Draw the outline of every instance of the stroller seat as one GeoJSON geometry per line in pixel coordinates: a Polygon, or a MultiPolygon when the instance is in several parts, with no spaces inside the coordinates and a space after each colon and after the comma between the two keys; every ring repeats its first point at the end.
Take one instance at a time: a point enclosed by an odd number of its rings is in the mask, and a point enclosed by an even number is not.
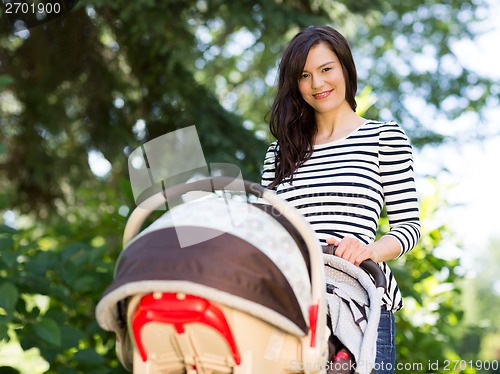
{"type": "Polygon", "coordinates": [[[124,239],[125,247],[117,262],[114,281],[105,291],[96,309],[96,319],[103,329],[115,332],[117,339],[117,353],[122,365],[136,373],[281,373],[324,372],[324,364],[327,360],[329,331],[326,327],[326,307],[321,249],[308,225],[303,226],[310,238],[308,243],[301,234],[299,243],[281,224],[262,209],[246,202],[214,196],[174,207],[140,233],[124,239]],[[308,363],[308,371],[303,371],[304,362],[308,363]]]}
{"type": "Polygon", "coordinates": [[[194,368],[199,367],[205,367],[209,371],[217,371],[226,366],[233,367],[240,364],[241,358],[233,334],[222,309],[208,300],[200,297],[178,293],[155,293],[142,296],[136,296],[132,303],[138,305],[129,309],[134,313],[129,319],[138,353],[143,363],[148,360],[148,351],[154,352],[151,358],[157,365],[171,368],[173,372],[183,370],[185,361],[194,368]],[[145,340],[151,345],[146,349],[145,340]]]}
{"type": "Polygon", "coordinates": [[[297,337],[287,334],[272,325],[239,310],[216,304],[205,299],[190,295],[168,293],[156,294],[160,315],[153,313],[150,302],[154,295],[136,296],[128,310],[134,311],[134,302],[138,305],[130,318],[133,338],[137,347],[133,352],[133,371],[139,373],[257,373],[263,371],[277,373],[298,373],[303,371],[294,370],[290,363],[300,357],[301,343],[297,337]],[[180,301],[192,302],[197,311],[190,310],[186,314],[186,303],[182,302],[172,309],[163,302],[168,300],[167,304],[180,296],[180,301]],[[180,311],[183,316],[176,318],[173,322],[171,317],[180,311]]]}

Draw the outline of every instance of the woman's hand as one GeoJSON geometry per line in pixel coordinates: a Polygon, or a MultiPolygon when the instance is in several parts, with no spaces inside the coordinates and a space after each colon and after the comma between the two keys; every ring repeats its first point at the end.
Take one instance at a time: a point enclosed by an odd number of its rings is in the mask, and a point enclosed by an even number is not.
{"type": "Polygon", "coordinates": [[[332,237],[327,238],[327,244],[336,246],[337,248],[335,252],[335,255],[344,259],[358,266],[366,259],[371,259],[376,262],[375,254],[371,248],[370,245],[366,245],[357,239],[352,237],[345,237],[340,241],[339,241],[332,237]]]}

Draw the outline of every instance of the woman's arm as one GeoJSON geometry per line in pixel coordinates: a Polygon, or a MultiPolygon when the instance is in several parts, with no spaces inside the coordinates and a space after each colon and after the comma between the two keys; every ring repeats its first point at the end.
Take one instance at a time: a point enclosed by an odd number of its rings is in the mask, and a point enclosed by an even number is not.
{"type": "Polygon", "coordinates": [[[420,236],[420,228],[418,202],[414,176],[412,148],[405,133],[397,123],[391,122],[382,125],[379,142],[379,162],[380,174],[384,196],[390,227],[390,231],[376,241],[367,245],[352,237],[346,237],[341,241],[331,238],[327,239],[327,243],[337,246],[336,255],[358,265],[366,259],[371,259],[376,262],[382,262],[397,258],[413,249],[420,236]]]}
{"type": "Polygon", "coordinates": [[[327,239],[327,243],[338,247],[334,254],[358,266],[366,259],[370,259],[377,263],[387,261],[399,257],[401,250],[401,245],[399,241],[393,237],[389,236],[383,236],[378,240],[370,244],[366,245],[357,239],[352,237],[345,237],[341,242],[331,237],[327,239]]]}
{"type": "Polygon", "coordinates": [[[386,209],[390,227],[390,231],[385,235],[396,239],[400,244],[400,253],[395,257],[399,257],[414,248],[420,236],[419,206],[414,177],[412,148],[406,135],[401,127],[396,122],[389,122],[382,125],[379,142],[379,167],[386,209]]]}

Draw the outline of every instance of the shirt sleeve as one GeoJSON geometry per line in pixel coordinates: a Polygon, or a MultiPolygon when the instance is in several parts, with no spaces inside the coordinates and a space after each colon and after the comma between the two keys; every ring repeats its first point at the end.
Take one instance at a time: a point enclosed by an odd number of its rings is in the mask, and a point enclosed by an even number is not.
{"type": "Polygon", "coordinates": [[[271,182],[275,179],[275,161],[277,149],[277,141],[271,143],[266,153],[264,160],[261,181],[261,185],[267,188],[271,182]]]}
{"type": "Polygon", "coordinates": [[[412,148],[406,135],[402,128],[396,122],[388,122],[383,125],[380,133],[379,162],[380,172],[385,201],[390,227],[390,231],[386,234],[397,239],[401,246],[400,257],[414,248],[420,236],[420,230],[419,209],[413,166],[413,157],[412,148]]]}

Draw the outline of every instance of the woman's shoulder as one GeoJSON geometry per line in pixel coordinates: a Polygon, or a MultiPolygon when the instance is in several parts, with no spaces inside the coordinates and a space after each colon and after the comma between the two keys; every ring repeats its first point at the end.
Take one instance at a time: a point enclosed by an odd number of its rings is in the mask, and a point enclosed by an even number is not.
{"type": "Polygon", "coordinates": [[[272,149],[270,148],[274,149],[278,147],[278,142],[279,141],[275,140],[273,141],[269,144],[268,149],[272,149]]]}
{"type": "Polygon", "coordinates": [[[405,131],[401,125],[397,122],[393,120],[384,122],[375,120],[368,120],[363,126],[367,134],[377,139],[380,147],[398,147],[407,146],[411,143],[405,131]]]}
{"type": "Polygon", "coordinates": [[[274,160],[278,152],[279,147],[278,142],[278,141],[274,140],[276,141],[271,142],[268,147],[265,156],[265,164],[274,163],[274,160]]]}
{"type": "Polygon", "coordinates": [[[403,127],[396,121],[395,120],[391,120],[386,122],[381,122],[381,129],[382,131],[397,132],[404,133],[403,127]]]}
{"type": "Polygon", "coordinates": [[[399,135],[405,137],[407,136],[402,126],[397,122],[393,120],[387,121],[386,122],[374,120],[367,120],[364,126],[377,132],[378,132],[380,137],[383,138],[399,135]]]}
{"type": "Polygon", "coordinates": [[[365,122],[364,126],[370,127],[373,128],[378,128],[380,132],[404,132],[403,127],[396,121],[395,120],[385,121],[373,120],[369,119],[365,122]]]}
{"type": "Polygon", "coordinates": [[[279,145],[277,140],[276,140],[272,142],[271,142],[268,147],[266,153],[268,156],[271,153],[275,154],[278,150],[279,149],[279,145]]]}
{"type": "Polygon", "coordinates": [[[398,122],[392,120],[385,122],[380,122],[380,133],[379,137],[381,145],[392,146],[405,146],[409,144],[409,139],[404,129],[398,122]]]}

